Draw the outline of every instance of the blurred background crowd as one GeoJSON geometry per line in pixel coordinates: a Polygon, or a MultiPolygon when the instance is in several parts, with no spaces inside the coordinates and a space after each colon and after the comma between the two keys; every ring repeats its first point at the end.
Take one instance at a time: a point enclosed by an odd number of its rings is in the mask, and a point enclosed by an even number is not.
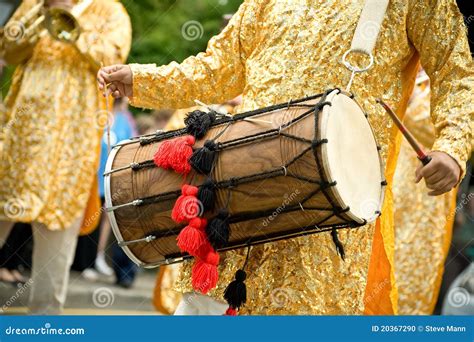
{"type": "MultiPolygon", "coordinates": [[[[185,58],[204,50],[209,39],[220,31],[242,2],[238,0],[199,0],[187,1],[165,0],[147,0],[137,1],[125,0],[122,1],[130,16],[133,29],[132,46],[128,61],[135,63],[147,63],[151,61],[159,65],[166,64],[172,61],[181,61],[185,58]],[[195,24],[192,31],[185,32],[190,17],[195,24]]],[[[474,265],[474,191],[473,165],[471,158],[466,177],[459,187],[452,239],[445,265],[443,280],[436,306],[435,313],[462,314],[474,312],[474,265]],[[450,304],[445,300],[453,286],[464,288],[471,298],[468,305],[459,306],[450,304]]],[[[117,245],[106,216],[102,210],[98,226],[89,233],[79,237],[71,270],[86,282],[118,286],[133,291],[135,280],[141,276],[148,275],[147,281],[153,282],[157,270],[141,270],[133,264],[117,245]]],[[[14,291],[28,282],[30,274],[33,245],[31,225],[24,223],[16,223],[6,243],[0,250],[0,279],[1,285],[0,304],[8,301],[14,291]]],[[[164,129],[171,118],[182,117],[186,111],[177,113],[175,109],[143,112],[128,105],[128,99],[116,100],[113,106],[113,117],[110,135],[111,145],[134,136],[148,134],[164,129]]],[[[5,96],[10,86],[15,66],[6,64],[5,60],[0,60],[1,96],[5,96]]],[[[103,205],[104,197],[102,176],[107,158],[107,138],[104,131],[101,149],[100,166],[97,172],[99,183],[99,193],[103,205]]],[[[420,79],[418,93],[414,93],[415,100],[429,102],[429,87],[424,79],[420,79]]],[[[472,49],[474,22],[474,13],[469,13],[467,3],[460,1],[460,6],[465,12],[466,23],[471,33],[470,41],[472,49]]],[[[155,298],[155,308],[163,313],[169,313],[173,308],[164,307],[160,299],[155,298]]],[[[414,117],[418,119],[429,114],[429,108],[417,108],[414,117]]],[[[231,113],[238,100],[220,108],[231,113]]],[[[161,278],[157,286],[167,286],[161,278]]],[[[165,291],[158,291],[155,296],[162,296],[165,291]]],[[[4,110],[3,102],[0,97],[0,109],[4,110]]]]}

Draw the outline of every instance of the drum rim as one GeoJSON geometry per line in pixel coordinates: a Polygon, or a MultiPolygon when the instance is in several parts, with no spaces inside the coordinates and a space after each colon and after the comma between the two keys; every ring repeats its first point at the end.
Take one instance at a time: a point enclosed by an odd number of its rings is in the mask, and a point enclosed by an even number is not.
{"type": "MultiPolygon", "coordinates": [[[[107,173],[112,170],[112,165],[118,152],[123,145],[115,145],[110,152],[106,164],[105,168],[104,183],[104,189],[105,205],[107,209],[113,206],[111,195],[111,191],[110,182],[112,173],[107,173]]],[[[131,250],[128,246],[124,245],[120,246],[126,255],[137,265],[143,268],[154,268],[162,265],[180,262],[184,259],[182,258],[175,258],[170,260],[165,258],[162,254],[159,255],[163,258],[162,262],[161,260],[153,263],[147,263],[139,259],[131,250]]],[[[118,244],[125,242],[122,235],[117,223],[114,210],[106,210],[113,232],[117,240],[118,244]]],[[[128,142],[132,139],[128,139],[121,142],[128,142]]]]}
{"type": "MultiPolygon", "coordinates": [[[[357,216],[350,210],[344,213],[342,213],[352,220],[360,224],[369,224],[375,222],[381,214],[385,196],[385,186],[382,184],[385,182],[384,173],[385,167],[379,149],[377,149],[377,153],[380,165],[381,175],[381,186],[380,197],[378,205],[378,210],[379,214],[373,216],[369,219],[364,219],[357,216]]],[[[356,103],[363,113],[367,113],[361,105],[355,98],[354,94],[335,88],[327,97],[327,101],[331,102],[336,96],[346,96],[356,103]]],[[[332,192],[335,199],[342,208],[349,207],[348,206],[343,199],[340,193],[337,185],[327,189],[332,192]]],[[[332,108],[331,106],[327,106],[320,112],[323,117],[321,118],[326,124],[332,108]]],[[[333,179],[332,175],[328,167],[324,167],[322,170],[327,181],[332,182],[337,180],[333,179]]],[[[327,148],[326,144],[323,144],[321,150],[321,155],[322,161],[327,161],[327,148]]],[[[369,125],[375,143],[378,148],[379,145],[375,133],[372,126],[368,120],[367,115],[364,116],[369,125]]],[[[322,129],[323,125],[321,123],[321,134],[320,138],[323,139],[327,138],[327,132],[322,129]]]]}

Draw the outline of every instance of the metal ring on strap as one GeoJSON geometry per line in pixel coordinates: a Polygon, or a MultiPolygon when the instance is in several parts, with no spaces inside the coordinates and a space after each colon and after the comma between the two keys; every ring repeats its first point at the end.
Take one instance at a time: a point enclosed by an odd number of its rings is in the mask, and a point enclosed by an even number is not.
{"type": "Polygon", "coordinates": [[[360,73],[364,72],[368,70],[373,66],[374,62],[374,57],[372,53],[368,53],[364,51],[354,50],[351,49],[344,53],[342,60],[343,64],[345,65],[347,69],[354,73],[360,73]],[[369,56],[370,60],[368,65],[364,67],[360,67],[354,66],[346,59],[351,52],[354,53],[364,54],[368,56],[369,56]]]}

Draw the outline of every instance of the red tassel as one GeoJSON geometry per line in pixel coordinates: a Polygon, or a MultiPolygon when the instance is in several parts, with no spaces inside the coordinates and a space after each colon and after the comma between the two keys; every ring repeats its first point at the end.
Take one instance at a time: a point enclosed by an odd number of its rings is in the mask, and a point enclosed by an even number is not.
{"type": "Polygon", "coordinates": [[[170,140],[164,141],[159,147],[154,156],[154,164],[165,169],[172,169],[181,174],[186,175],[191,171],[191,166],[189,160],[193,153],[192,147],[195,142],[195,138],[190,135],[185,135],[187,136],[180,137],[170,140]]]}
{"type": "Polygon", "coordinates": [[[226,316],[237,316],[237,310],[229,306],[225,313],[226,316]]]}
{"type": "Polygon", "coordinates": [[[202,293],[202,294],[206,294],[217,285],[218,277],[217,265],[219,264],[219,254],[211,248],[209,252],[204,259],[197,259],[192,269],[192,285],[195,290],[202,293]]]}
{"type": "Polygon", "coordinates": [[[186,184],[182,186],[182,194],[177,200],[172,210],[171,216],[174,221],[178,223],[187,222],[194,218],[198,216],[202,213],[202,206],[197,198],[198,188],[194,186],[186,184]]]}
{"type": "Polygon", "coordinates": [[[197,217],[192,219],[186,227],[182,229],[177,238],[177,244],[181,251],[189,253],[191,255],[196,256],[199,250],[203,245],[208,243],[206,236],[205,229],[207,223],[207,219],[197,217]]]}

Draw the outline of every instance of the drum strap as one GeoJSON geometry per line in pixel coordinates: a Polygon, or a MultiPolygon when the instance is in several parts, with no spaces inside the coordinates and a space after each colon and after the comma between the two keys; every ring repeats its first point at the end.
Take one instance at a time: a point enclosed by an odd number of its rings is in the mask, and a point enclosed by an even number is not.
{"type": "Polygon", "coordinates": [[[352,42],[351,51],[363,53],[370,55],[372,53],[378,38],[379,34],[387,9],[390,0],[367,0],[361,14],[352,42]]]}

